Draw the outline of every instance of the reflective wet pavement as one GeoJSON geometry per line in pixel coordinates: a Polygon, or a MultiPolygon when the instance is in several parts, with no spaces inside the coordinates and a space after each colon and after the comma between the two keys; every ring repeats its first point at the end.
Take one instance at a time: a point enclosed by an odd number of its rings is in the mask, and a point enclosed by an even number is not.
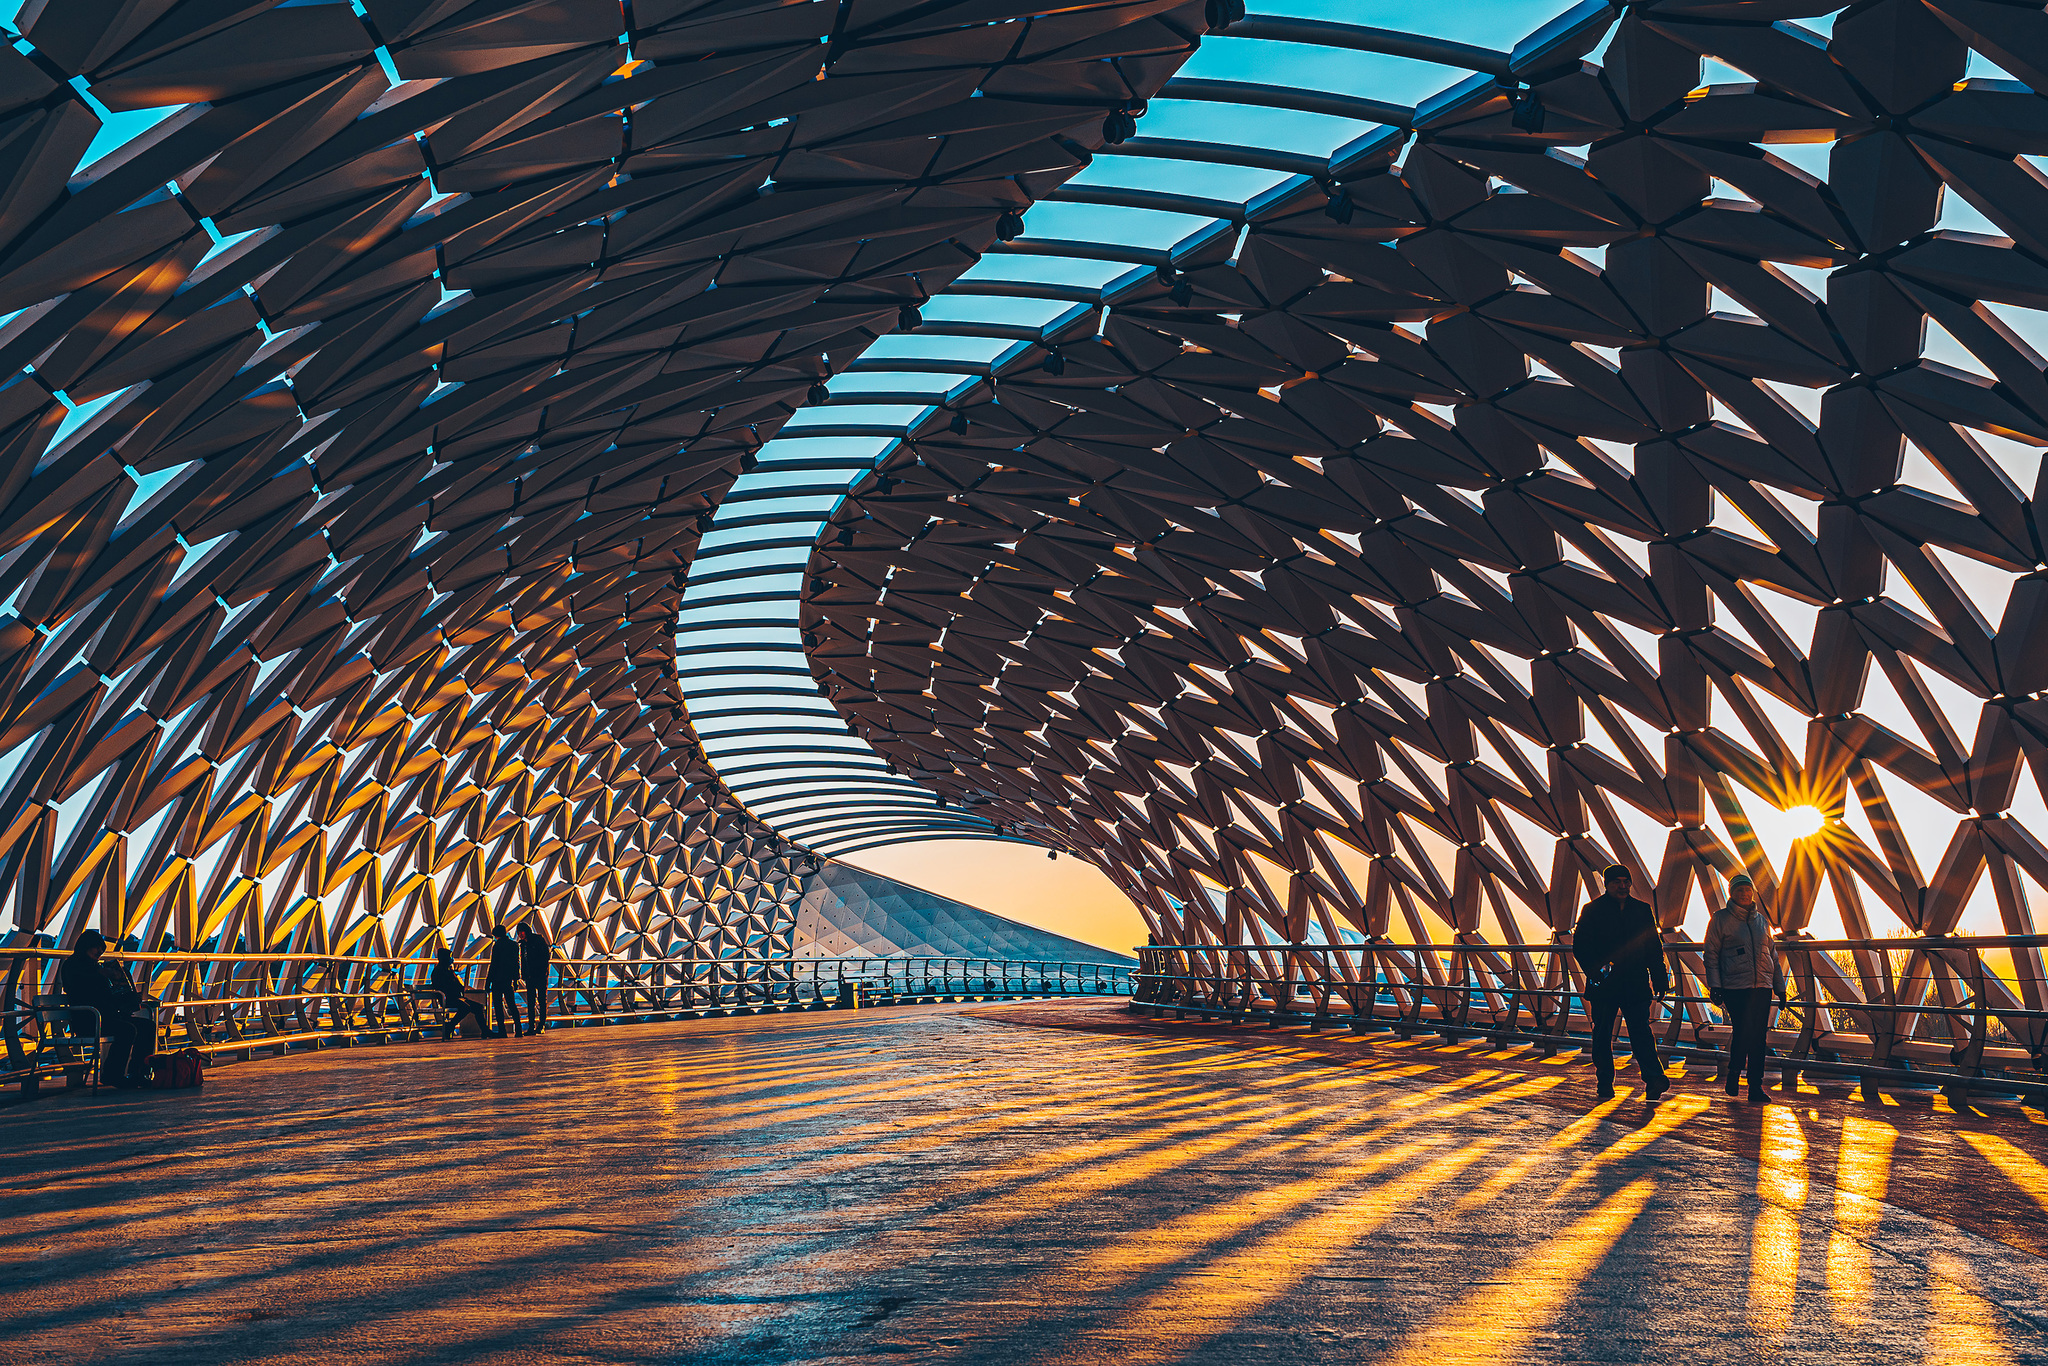
{"type": "Polygon", "coordinates": [[[1931,1099],[1876,1105],[1817,1091],[1759,1111],[1690,1079],[1653,1112],[1628,1095],[1596,1109],[1583,1065],[1422,1041],[1389,1047],[1212,1026],[1143,1026],[1113,1005],[1072,1002],[768,1017],[566,1032],[534,1040],[366,1049],[221,1068],[203,1093],[63,1094],[0,1112],[0,1362],[827,1362],[886,1357],[969,1363],[1783,1361],[2048,1361],[2048,1127],[2020,1110],[1940,1113],[1931,1099]]]}

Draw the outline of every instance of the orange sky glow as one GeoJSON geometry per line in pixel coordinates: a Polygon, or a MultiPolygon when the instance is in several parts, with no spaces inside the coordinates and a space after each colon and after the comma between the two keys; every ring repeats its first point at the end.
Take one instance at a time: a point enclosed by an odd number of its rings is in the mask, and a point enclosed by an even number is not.
{"type": "Polygon", "coordinates": [[[999,841],[943,839],[892,846],[849,855],[839,861],[945,896],[1025,924],[1125,954],[1144,943],[1147,930],[1135,906],[1095,866],[1066,854],[1049,861],[1043,848],[999,841]]]}

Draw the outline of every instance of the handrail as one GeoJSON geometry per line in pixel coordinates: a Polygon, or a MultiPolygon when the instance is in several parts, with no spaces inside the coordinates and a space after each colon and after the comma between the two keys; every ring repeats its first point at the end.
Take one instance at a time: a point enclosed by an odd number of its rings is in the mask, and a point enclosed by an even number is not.
{"type": "MultiPolygon", "coordinates": [[[[1773,940],[1784,988],[1772,1007],[1770,1044],[1781,1053],[1788,1086],[1798,1073],[1854,1078],[1865,1084],[1939,1085],[1958,1094],[1993,1092],[2048,1099],[2048,934],[1820,940],[1790,935],[1773,940]]],[[[1546,1048],[1582,1046],[1591,1031],[1584,981],[1568,934],[1547,943],[1489,942],[1472,935],[1449,942],[1402,943],[1383,937],[1352,944],[1155,945],[1142,949],[1135,1008],[1243,1020],[1292,1021],[1522,1042],[1546,1048]]],[[[1719,1061],[1727,1022],[1706,990],[1704,944],[1667,930],[1662,943],[1671,990],[1652,1008],[1661,1051],[1719,1061]]]]}
{"type": "MultiPolygon", "coordinates": [[[[552,1023],[576,1025],[952,998],[1036,996],[1130,996],[1135,989],[1132,965],[962,956],[881,957],[864,955],[838,958],[739,957],[704,959],[675,957],[554,959],[547,1014],[552,1023]]],[[[427,986],[434,958],[305,953],[258,954],[111,950],[105,958],[128,965],[138,989],[158,1000],[159,1047],[195,1047],[205,1055],[232,1056],[340,1044],[411,1041],[431,1028],[416,1013],[413,989],[427,986]]],[[[35,1076],[29,1053],[39,1036],[31,1006],[40,997],[57,995],[56,964],[69,955],[65,950],[27,946],[0,948],[0,1082],[35,1076]]],[[[488,964],[482,955],[454,960],[461,969],[488,964]]]]}

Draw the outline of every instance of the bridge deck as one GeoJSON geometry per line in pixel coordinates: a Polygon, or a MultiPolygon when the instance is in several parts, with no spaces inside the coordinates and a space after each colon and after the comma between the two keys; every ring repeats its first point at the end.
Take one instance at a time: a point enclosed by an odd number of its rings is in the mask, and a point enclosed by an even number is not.
{"type": "Polygon", "coordinates": [[[1940,1112],[1931,1100],[1879,1105],[1817,1092],[1760,1111],[1687,1080],[1653,1113],[1627,1096],[1594,1112],[1585,1067],[1469,1048],[1371,1046],[1209,1026],[1140,1027],[1112,1005],[1067,1003],[750,1018],[555,1034],[538,1040],[371,1049],[222,1068],[202,1093],[62,1094],[0,1113],[0,1362],[828,1362],[885,1355],[979,1363],[1690,1361],[2048,1361],[2048,1131],[2021,1110],[1940,1112]]]}

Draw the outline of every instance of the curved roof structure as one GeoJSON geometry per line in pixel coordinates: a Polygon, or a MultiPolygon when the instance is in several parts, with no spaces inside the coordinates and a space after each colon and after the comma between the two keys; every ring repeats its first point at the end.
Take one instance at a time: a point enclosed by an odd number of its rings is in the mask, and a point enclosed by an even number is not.
{"type": "Polygon", "coordinates": [[[579,950],[669,952],[736,939],[786,952],[792,877],[816,859],[746,813],[700,759],[677,682],[674,625],[684,578],[733,481],[805,396],[976,259],[1004,219],[1082,164],[1109,114],[1154,92],[1195,42],[1200,4],[960,5],[501,3],[204,6],[195,0],[91,0],[24,6],[0,65],[6,195],[0,201],[1,601],[7,714],[0,722],[0,885],[19,929],[280,949],[396,948],[538,909],[579,950]]]}
{"type": "Polygon", "coordinates": [[[1765,884],[1785,925],[2027,928],[2048,875],[2034,597],[2047,562],[2031,507],[2048,426],[2039,337],[2048,19],[1981,0],[1464,7],[1246,14],[1231,0],[1023,5],[497,3],[200,6],[195,0],[37,2],[0,58],[0,446],[0,666],[0,887],[20,928],[284,948],[400,947],[533,912],[596,952],[785,951],[794,887],[820,856],[939,833],[1040,840],[1098,861],[1173,940],[1564,930],[1586,868],[1631,863],[1674,926],[1739,867],[1765,884]]]}
{"type": "MultiPolygon", "coordinates": [[[[1151,266],[1106,295],[1100,322],[1005,365],[946,422],[921,425],[854,491],[813,554],[804,618],[820,683],[881,753],[1004,829],[1082,852],[1116,875],[1172,942],[1234,943],[1369,934],[1539,939],[1570,927],[1587,875],[1612,860],[1632,866],[1672,927],[1749,871],[1786,928],[2031,931],[2048,872],[2037,756],[2048,729],[2034,596],[2045,563],[2031,499],[2048,433],[2034,171],[2048,21],[2031,11],[1939,1],[1856,6],[1582,5],[1505,52],[1438,52],[1479,72],[1413,105],[1177,75],[1136,126],[1141,139],[1178,93],[1387,123],[1241,205],[1193,195],[1068,184],[1026,222],[1077,201],[1208,219],[1171,244],[1105,237],[1038,248],[1151,266]]],[[[1388,52],[1384,36],[1256,17],[1230,33],[1388,52]]],[[[1270,147],[1208,151],[1217,165],[1289,167],[1270,147]]]]}
{"type": "MultiPolygon", "coordinates": [[[[1266,197],[1309,177],[1325,177],[1414,117],[1406,106],[1242,78],[1257,75],[1364,82],[1410,95],[1437,90],[1464,70],[1506,70],[1510,56],[1448,38],[1264,14],[1245,18],[1210,38],[1132,121],[1142,131],[1159,125],[1173,135],[1140,134],[1102,146],[1073,179],[1046,192],[981,260],[921,308],[914,325],[884,337],[826,387],[820,404],[797,414],[728,496],[693,567],[680,622],[681,683],[708,754],[747,805],[785,833],[829,855],[938,835],[973,838],[997,833],[987,818],[917,783],[934,754],[900,765],[875,754],[812,682],[798,612],[810,550],[848,485],[889,459],[915,432],[952,429],[963,406],[981,401],[995,376],[1040,365],[1049,342],[1099,331],[1103,301],[1244,221],[1266,197]],[[1212,140],[1249,116],[1277,146],[1212,140]],[[1318,64],[1343,53],[1368,54],[1342,72],[1318,64]]],[[[1548,15],[1545,2],[1506,10],[1548,15]]]]}

